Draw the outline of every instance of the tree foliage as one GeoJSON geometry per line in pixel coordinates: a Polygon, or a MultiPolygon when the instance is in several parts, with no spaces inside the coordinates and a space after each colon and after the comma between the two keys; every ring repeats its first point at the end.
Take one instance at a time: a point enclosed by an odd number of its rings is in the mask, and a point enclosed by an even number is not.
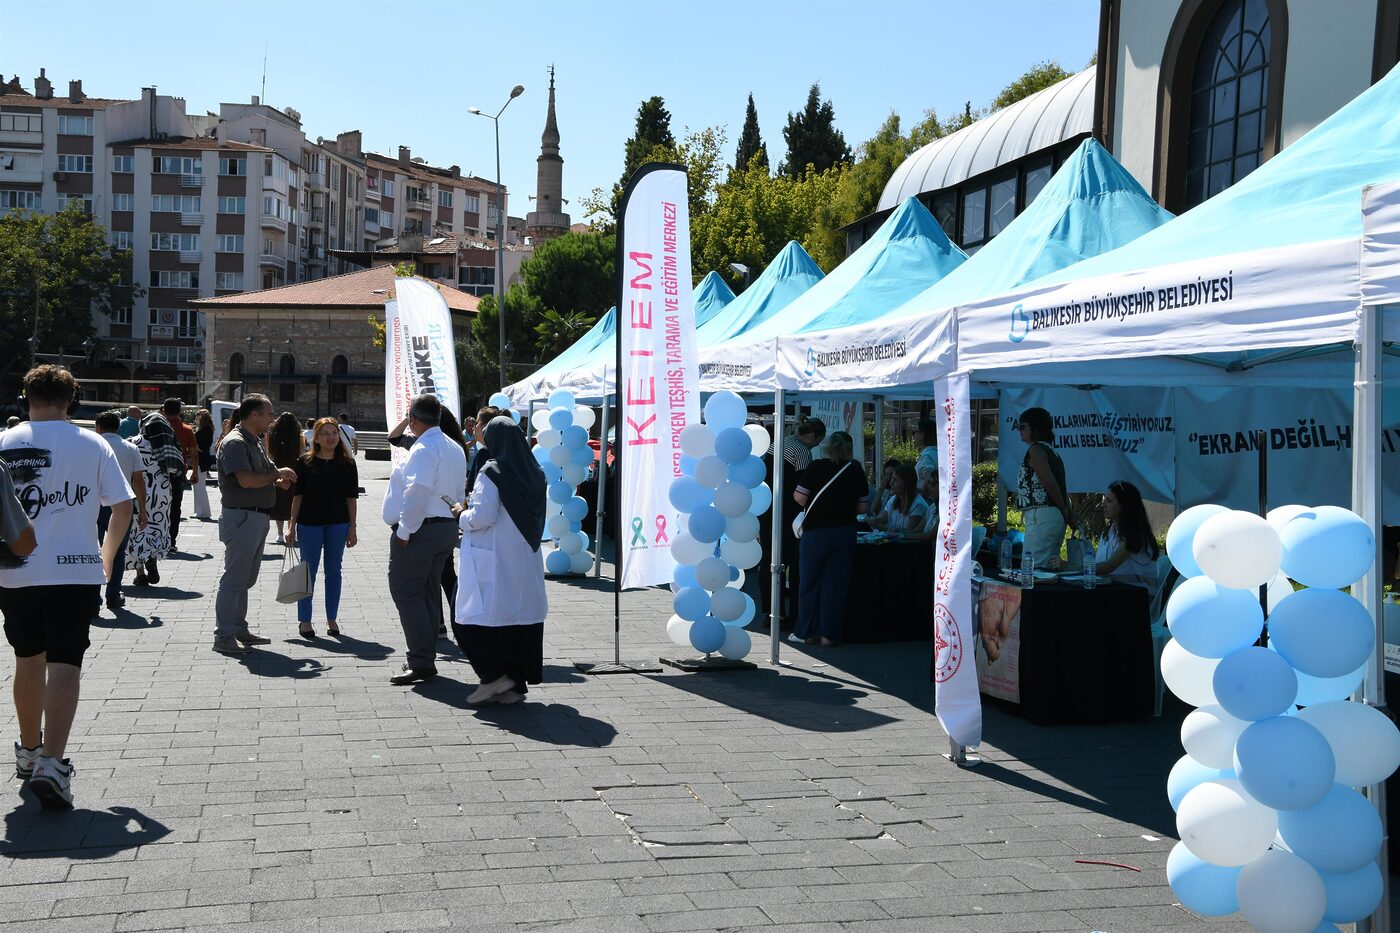
{"type": "Polygon", "coordinates": [[[745,119],[737,146],[733,169],[741,172],[747,170],[751,161],[756,160],[761,167],[767,170],[769,166],[768,154],[760,132],[757,115],[752,93],[748,97],[745,119]]]}
{"type": "MultiPolygon", "coordinates": [[[[722,152],[728,138],[723,128],[716,126],[693,131],[688,128],[680,144],[655,147],[647,158],[643,159],[637,166],[659,162],[673,162],[685,166],[689,180],[689,207],[692,220],[705,213],[713,202],[721,174],[725,168],[722,152]]],[[[615,186],[610,195],[597,187],[583,201],[585,216],[592,217],[594,231],[611,234],[616,230],[616,216],[623,190],[622,186],[615,186]]]]}
{"type": "Polygon", "coordinates": [[[804,110],[797,113],[789,112],[783,133],[787,146],[787,156],[778,171],[794,179],[803,175],[810,165],[818,173],[852,160],[852,155],[843,135],[835,126],[834,108],[830,100],[821,100],[819,83],[812,83],[804,110]]]}
{"type": "Polygon", "coordinates": [[[94,337],[93,310],[110,316],[116,309],[130,308],[133,298],[145,293],[140,285],[130,284],[131,251],[117,251],[108,244],[106,230],[92,221],[79,205],[73,204],[55,216],[14,209],[0,217],[0,372],[31,361],[33,352],[55,352],[61,348],[77,351],[88,338],[94,337]]]}
{"type": "Polygon", "coordinates": [[[990,105],[990,111],[995,112],[1053,85],[1071,76],[1058,62],[1050,60],[1038,63],[1004,88],[990,105]]]}
{"type": "Polygon", "coordinates": [[[590,233],[567,233],[537,246],[532,257],[521,266],[520,277],[524,289],[538,299],[543,308],[560,312],[580,312],[596,318],[616,302],[615,262],[616,238],[611,234],[590,233]]]}

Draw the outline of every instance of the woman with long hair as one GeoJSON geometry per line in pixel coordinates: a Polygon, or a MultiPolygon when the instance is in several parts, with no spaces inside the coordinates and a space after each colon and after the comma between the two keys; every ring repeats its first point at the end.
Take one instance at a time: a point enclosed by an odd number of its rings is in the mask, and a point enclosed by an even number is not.
{"type": "Polygon", "coordinates": [[[1017,505],[1022,511],[1025,524],[1025,540],[1023,546],[1031,552],[1036,570],[1049,570],[1059,567],[1059,556],[1067,527],[1073,527],[1073,519],[1068,496],[1064,463],[1054,449],[1053,419],[1047,410],[1037,407],[1028,409],[1019,418],[1020,439],[1029,445],[1018,475],[1017,505]]]}
{"type": "MultiPolygon", "coordinates": [[[[342,585],[342,565],[344,549],[356,546],[357,497],[359,488],[357,466],[343,441],[336,418],[324,417],[313,423],[313,446],[293,464],[298,478],[293,488],[286,544],[299,547],[301,559],[308,565],[313,586],[321,559],[325,560],[324,593],[327,633],[332,636],[340,635],[337,617],[342,585]]],[[[312,595],[298,601],[299,634],[308,639],[316,636],[312,621],[312,595]]]]}
{"type": "MultiPolygon", "coordinates": [[[[293,413],[284,410],[269,430],[267,440],[267,452],[276,467],[294,469],[306,449],[300,423],[293,413]]],[[[285,544],[284,525],[291,517],[292,490],[278,487],[276,500],[270,517],[276,521],[278,533],[276,544],[285,544]]]]}
{"type": "Polygon", "coordinates": [[[802,474],[793,495],[796,504],[806,511],[799,550],[800,582],[798,623],[791,640],[836,645],[842,638],[851,570],[855,554],[858,515],[867,510],[868,488],[862,467],[852,461],[853,440],[847,432],[837,431],[827,436],[827,458],[814,460],[802,474]]]}
{"type": "Polygon", "coordinates": [[[890,496],[883,509],[868,522],[872,527],[897,532],[918,532],[922,530],[930,508],[929,503],[918,493],[918,476],[914,466],[900,463],[893,470],[890,496]]]}
{"type": "Polygon", "coordinates": [[[457,507],[462,537],[454,635],[482,685],[467,698],[468,703],[519,703],[527,694],[528,684],[541,682],[543,670],[543,625],[548,609],[539,549],[545,522],[545,477],[524,436],[510,417],[494,417],[482,432],[487,456],[464,506],[457,507]]]}
{"type": "Polygon", "coordinates": [[[1096,559],[1098,574],[1153,590],[1157,587],[1156,561],[1160,552],[1140,491],[1132,483],[1117,480],[1108,486],[1102,503],[1107,527],[1098,547],[1096,559]]]}
{"type": "Polygon", "coordinates": [[[197,411],[195,421],[195,433],[198,450],[198,461],[200,473],[208,473],[213,469],[214,461],[213,447],[214,443],[215,426],[210,410],[201,408],[197,411]]]}

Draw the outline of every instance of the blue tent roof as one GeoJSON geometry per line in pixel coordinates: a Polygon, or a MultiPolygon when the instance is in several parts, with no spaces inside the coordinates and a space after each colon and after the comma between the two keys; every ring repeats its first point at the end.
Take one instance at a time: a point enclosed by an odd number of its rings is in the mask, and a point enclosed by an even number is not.
{"type": "Polygon", "coordinates": [[[695,322],[697,328],[709,320],[720,310],[735,299],[735,295],[716,271],[710,271],[693,290],[693,298],[695,322]]]}
{"type": "Polygon", "coordinates": [[[798,331],[820,316],[828,328],[858,323],[890,311],[938,281],[968,259],[965,253],[950,242],[931,213],[915,198],[906,199],[872,237],[816,285],[768,320],[746,331],[743,341],[770,339],[798,331]]]}
{"type": "MultiPolygon", "coordinates": [[[[1095,140],[1084,140],[1030,205],[981,250],[928,289],[879,318],[895,319],[932,313],[1016,287],[1090,257],[1100,255],[1128,243],[1172,219],[1172,215],[1157,204],[1124,167],[1095,140]]],[[[824,312],[800,330],[809,332],[841,325],[829,323],[832,316],[824,312]]]]}
{"type": "Polygon", "coordinates": [[[745,333],[772,317],[821,280],[824,274],[799,243],[790,240],[756,280],[724,310],[724,314],[714,317],[702,326],[697,316],[697,346],[708,346],[745,333]]]}

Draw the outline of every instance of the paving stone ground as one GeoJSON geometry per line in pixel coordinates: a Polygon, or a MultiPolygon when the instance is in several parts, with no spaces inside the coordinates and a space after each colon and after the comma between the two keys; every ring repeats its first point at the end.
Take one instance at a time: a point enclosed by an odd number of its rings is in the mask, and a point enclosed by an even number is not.
{"type": "MultiPolygon", "coordinates": [[[[1240,921],[1206,921],[1177,905],[1163,875],[1175,827],[1162,787],[1178,751],[1176,717],[1115,727],[1039,727],[988,709],[982,768],[960,772],[941,757],[948,743],[933,714],[926,646],[911,644],[783,651],[787,664],[743,672],[582,677],[572,662],[612,659],[612,596],[608,581],[550,583],[546,681],[518,707],[467,708],[471,670],[446,640],[436,681],[406,689],[386,683],[403,641],[385,586],[388,533],[377,521],[388,466],[362,462],[364,541],[347,554],[342,641],[298,639],[292,608],[274,602],[277,554],[270,554],[253,601],[255,628],[275,642],[238,660],[211,652],[213,592],[222,557],[214,522],[187,522],[180,538],[186,555],[163,564],[161,586],[129,591],[129,610],[95,625],[72,744],[78,810],[47,814],[14,780],[0,848],[0,920],[8,930],[498,930],[663,931],[776,928],[811,931],[1103,931],[1245,929],[1240,921]]],[[[623,596],[624,657],[653,659],[678,652],[663,638],[669,595],[658,591],[623,596]]],[[[6,736],[16,733],[12,710],[5,702],[6,736]]]]}

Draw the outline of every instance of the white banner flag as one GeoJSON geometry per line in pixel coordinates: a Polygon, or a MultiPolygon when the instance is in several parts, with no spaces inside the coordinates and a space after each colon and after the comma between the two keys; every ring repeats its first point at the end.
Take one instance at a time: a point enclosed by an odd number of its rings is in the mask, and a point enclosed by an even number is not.
{"type": "MultiPolygon", "coordinates": [[[[460,415],[457,372],[452,321],[446,301],[436,287],[420,278],[397,277],[395,281],[396,299],[386,302],[386,330],[385,403],[387,424],[391,429],[406,416],[413,398],[421,394],[433,394],[455,415],[460,415]]],[[[406,454],[393,447],[396,461],[406,454]]]]}
{"type": "Polygon", "coordinates": [[[619,377],[621,474],[621,588],[669,584],[676,568],[668,545],[682,527],[668,496],[671,481],[680,474],[680,432],[700,418],[690,251],[687,176],[679,166],[657,164],[643,168],[633,179],[625,196],[620,230],[622,287],[618,333],[621,358],[619,377]]]}
{"type": "Polygon", "coordinates": [[[939,531],[935,542],[934,651],[932,675],[935,685],[936,715],[949,737],[963,746],[972,747],[981,742],[982,716],[977,672],[973,655],[974,637],[971,586],[972,487],[971,454],[972,438],[968,373],[960,372],[935,381],[938,412],[940,471],[939,531]]]}

